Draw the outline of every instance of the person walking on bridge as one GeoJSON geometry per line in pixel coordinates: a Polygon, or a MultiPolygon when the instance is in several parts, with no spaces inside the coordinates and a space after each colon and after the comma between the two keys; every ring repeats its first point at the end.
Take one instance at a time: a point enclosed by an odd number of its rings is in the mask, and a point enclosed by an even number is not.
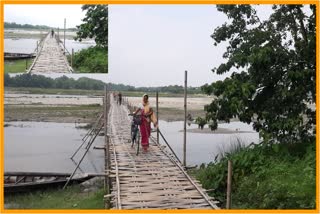
{"type": "Polygon", "coordinates": [[[51,30],[51,38],[53,38],[54,34],[54,30],[52,28],[51,30]]]}
{"type": "Polygon", "coordinates": [[[143,97],[142,102],[142,106],[136,110],[133,114],[141,113],[141,119],[142,119],[140,127],[141,139],[141,144],[144,152],[146,152],[148,150],[149,144],[149,138],[151,134],[151,122],[153,123],[155,128],[158,129],[158,124],[155,113],[154,113],[152,108],[150,107],[148,98],[149,98],[148,94],[144,94],[143,97]]]}
{"type": "Polygon", "coordinates": [[[122,101],[122,95],[120,91],[118,94],[118,104],[121,105],[122,101]]]}

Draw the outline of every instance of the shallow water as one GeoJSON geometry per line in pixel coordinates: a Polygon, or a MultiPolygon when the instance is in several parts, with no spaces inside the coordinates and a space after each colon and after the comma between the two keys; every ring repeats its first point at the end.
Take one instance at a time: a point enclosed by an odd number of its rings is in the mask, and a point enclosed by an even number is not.
{"type": "MultiPolygon", "coordinates": [[[[38,39],[24,39],[20,38],[22,39],[4,39],[4,50],[5,52],[14,53],[32,53],[35,51],[38,39]]],[[[95,43],[93,40],[89,40],[81,42],[75,41],[71,39],[66,39],[66,48],[69,52],[71,54],[73,48],[75,52],[95,45],[95,43]]]]}
{"type": "MultiPolygon", "coordinates": [[[[75,169],[76,165],[70,158],[82,142],[83,136],[87,133],[87,129],[77,129],[73,123],[20,122],[6,122],[9,126],[4,128],[4,142],[5,151],[4,155],[5,159],[5,171],[18,171],[41,172],[71,172],[75,169]]],[[[104,150],[92,150],[93,146],[102,146],[104,143],[104,137],[98,136],[80,166],[80,170],[76,172],[100,173],[104,171],[104,150]]],[[[84,146],[74,158],[78,162],[85,151],[84,146]]]]}
{"type": "Polygon", "coordinates": [[[32,53],[35,51],[37,44],[38,39],[4,39],[4,52],[15,53],[28,53],[26,54],[32,53]]]}
{"type": "MultiPolygon", "coordinates": [[[[70,157],[82,142],[81,139],[88,132],[84,129],[76,129],[74,123],[18,122],[7,122],[9,126],[4,128],[5,138],[5,171],[22,171],[45,172],[72,172],[76,165],[70,158],[70,157]]],[[[239,122],[232,122],[228,124],[219,124],[219,127],[234,130],[248,131],[248,133],[218,134],[196,133],[187,133],[187,165],[199,165],[202,163],[208,163],[214,160],[215,156],[223,152],[229,151],[238,139],[247,146],[252,142],[259,143],[259,134],[253,131],[252,126],[239,122]]],[[[171,122],[159,121],[161,131],[180,159],[182,161],[183,137],[183,121],[171,122]]],[[[91,149],[88,153],[81,165],[82,172],[102,172],[104,168],[104,154],[103,150],[95,150],[91,149]]],[[[102,146],[104,142],[104,137],[98,137],[93,145],[102,146]]],[[[74,160],[80,159],[85,150],[82,148],[74,160]]],[[[187,130],[197,128],[197,125],[187,126],[187,130]]],[[[160,143],[165,144],[161,138],[160,143]]]]}
{"type": "MultiPolygon", "coordinates": [[[[258,133],[253,130],[251,125],[239,122],[232,122],[228,124],[227,123],[219,124],[219,127],[229,129],[235,131],[237,129],[241,131],[248,131],[248,133],[215,134],[213,133],[208,134],[206,133],[191,133],[187,132],[187,156],[186,154],[187,165],[199,165],[202,163],[208,163],[214,160],[215,156],[223,152],[227,152],[232,149],[232,145],[236,144],[238,138],[244,145],[248,145],[251,143],[259,143],[259,137],[258,133]]],[[[162,133],[179,158],[182,162],[183,148],[183,132],[180,131],[183,130],[183,121],[173,122],[159,121],[159,126],[162,133]]],[[[192,129],[197,128],[197,125],[193,124],[191,126],[187,126],[187,129],[192,129]]],[[[160,135],[160,143],[165,144],[160,135]]]]}

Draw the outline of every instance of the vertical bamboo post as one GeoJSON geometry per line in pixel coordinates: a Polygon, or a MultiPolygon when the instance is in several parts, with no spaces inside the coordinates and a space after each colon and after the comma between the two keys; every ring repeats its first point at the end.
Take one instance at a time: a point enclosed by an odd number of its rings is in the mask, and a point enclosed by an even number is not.
{"type": "Polygon", "coordinates": [[[226,209],[230,209],[231,207],[231,194],[232,178],[232,163],[229,159],[228,162],[228,168],[227,183],[227,194],[226,209]]]}
{"type": "Polygon", "coordinates": [[[65,45],[65,41],[66,27],[66,17],[64,20],[64,56],[65,54],[66,50],[65,52],[66,48],[65,45]]]}
{"type": "Polygon", "coordinates": [[[184,127],[183,144],[183,164],[186,168],[186,127],[187,111],[187,71],[185,71],[184,89],[184,127]]]}
{"type": "Polygon", "coordinates": [[[36,48],[36,52],[38,55],[38,51],[39,41],[35,42],[37,43],[36,48]]]}
{"type": "MultiPolygon", "coordinates": [[[[107,195],[109,195],[111,191],[110,190],[111,186],[110,185],[110,162],[109,143],[109,137],[107,133],[107,129],[108,113],[108,96],[107,85],[105,85],[104,88],[104,124],[105,142],[105,154],[106,158],[105,165],[106,172],[107,174],[105,178],[105,183],[107,190],[107,195]]],[[[110,199],[107,199],[107,208],[110,208],[110,199]]]]}
{"type": "MultiPolygon", "coordinates": [[[[156,93],[156,117],[158,125],[159,127],[159,115],[158,117],[159,113],[159,109],[158,96],[158,90],[156,93]]],[[[157,128],[157,142],[159,145],[159,131],[157,128]]]]}
{"type": "Polygon", "coordinates": [[[74,49],[72,48],[71,61],[71,69],[73,67],[73,63],[74,53],[74,49]]]}

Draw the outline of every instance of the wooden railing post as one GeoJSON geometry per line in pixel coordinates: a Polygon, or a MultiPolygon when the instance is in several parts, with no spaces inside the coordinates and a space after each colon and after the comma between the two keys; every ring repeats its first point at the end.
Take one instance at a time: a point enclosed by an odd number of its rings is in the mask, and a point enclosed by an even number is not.
{"type": "Polygon", "coordinates": [[[228,168],[227,183],[227,196],[226,205],[226,209],[231,209],[231,193],[232,189],[231,191],[232,181],[232,163],[229,159],[228,162],[228,168]]]}

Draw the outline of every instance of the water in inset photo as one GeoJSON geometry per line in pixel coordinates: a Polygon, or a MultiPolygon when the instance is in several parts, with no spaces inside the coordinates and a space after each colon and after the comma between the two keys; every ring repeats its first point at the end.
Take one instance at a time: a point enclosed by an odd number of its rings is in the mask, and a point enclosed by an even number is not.
{"type": "Polygon", "coordinates": [[[108,73],[108,9],[107,5],[5,5],[4,28],[4,41],[5,73],[33,73],[37,74],[50,73],[108,73]]]}

